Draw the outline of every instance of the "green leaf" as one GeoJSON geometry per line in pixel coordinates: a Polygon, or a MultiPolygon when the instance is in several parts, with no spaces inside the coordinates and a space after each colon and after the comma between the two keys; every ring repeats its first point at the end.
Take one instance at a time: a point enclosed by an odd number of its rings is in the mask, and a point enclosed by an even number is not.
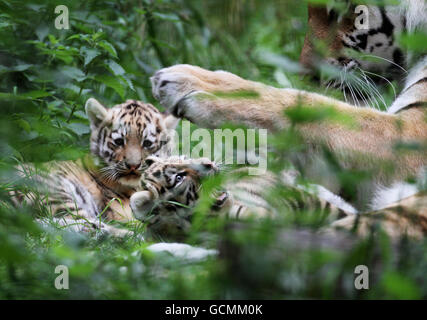
{"type": "Polygon", "coordinates": [[[82,34],[75,34],[71,36],[66,39],[67,40],[80,39],[81,35],[82,34]]]}
{"type": "Polygon", "coordinates": [[[80,82],[86,79],[86,77],[85,73],[81,70],[75,67],[68,66],[64,66],[61,70],[63,74],[70,78],[80,82]]]}
{"type": "Polygon", "coordinates": [[[12,26],[14,25],[8,22],[0,22],[0,29],[5,28],[12,26]]]}
{"type": "Polygon", "coordinates": [[[274,73],[274,77],[277,82],[284,88],[292,88],[292,85],[290,81],[284,72],[280,69],[276,69],[274,73]]]}
{"type": "Polygon", "coordinates": [[[34,99],[50,96],[55,92],[48,92],[41,90],[35,90],[28,92],[21,95],[23,97],[32,98],[30,99],[34,99]]]}
{"type": "Polygon", "coordinates": [[[40,41],[43,41],[45,38],[49,33],[49,27],[47,25],[43,24],[38,27],[37,28],[35,32],[37,36],[40,41]]]}
{"type": "Polygon", "coordinates": [[[103,76],[98,76],[94,79],[97,81],[102,83],[116,91],[120,96],[124,100],[125,88],[119,78],[117,77],[110,76],[106,75],[101,75],[103,76]]]}
{"type": "Polygon", "coordinates": [[[120,76],[125,74],[125,70],[119,64],[112,60],[108,60],[105,62],[108,67],[113,74],[117,76],[120,76]]]}
{"type": "Polygon", "coordinates": [[[135,89],[131,80],[128,76],[124,75],[121,75],[120,77],[123,81],[127,83],[129,87],[132,91],[135,91],[135,89]]]}
{"type": "Polygon", "coordinates": [[[136,12],[141,15],[142,15],[146,14],[146,10],[141,9],[137,8],[134,9],[135,11],[136,12]]]}
{"type": "Polygon", "coordinates": [[[81,119],[85,119],[86,121],[87,117],[87,116],[85,112],[79,110],[79,111],[74,112],[74,117],[81,119]]]}
{"type": "Polygon", "coordinates": [[[78,135],[82,135],[87,134],[90,132],[88,125],[81,123],[71,123],[66,126],[71,130],[78,135]]]}
{"type": "Polygon", "coordinates": [[[22,94],[6,93],[0,92],[0,99],[9,100],[19,100],[36,99],[45,97],[50,96],[56,92],[49,92],[41,90],[34,90],[22,94]]]}
{"type": "Polygon", "coordinates": [[[49,33],[48,38],[51,44],[57,44],[59,42],[54,35],[50,34],[49,33]]]}
{"type": "Polygon", "coordinates": [[[27,7],[37,12],[39,12],[41,8],[43,8],[46,6],[44,5],[32,4],[28,4],[27,7]]]}
{"type": "Polygon", "coordinates": [[[99,37],[100,38],[105,34],[101,31],[97,32],[93,34],[92,35],[92,40],[96,41],[96,39],[97,41],[99,37]]]}
{"type": "Polygon", "coordinates": [[[88,48],[84,46],[80,48],[80,53],[84,58],[84,66],[86,66],[95,58],[101,54],[101,53],[99,50],[91,48],[88,48]]]}
{"type": "Polygon", "coordinates": [[[16,95],[12,93],[8,93],[0,92],[0,99],[7,100],[25,100],[29,98],[27,97],[19,95],[16,95]]]}
{"type": "Polygon", "coordinates": [[[116,50],[112,44],[105,40],[101,40],[103,41],[98,42],[98,45],[104,49],[113,56],[113,57],[118,58],[116,50]]]}
{"type": "Polygon", "coordinates": [[[16,120],[16,122],[19,126],[20,127],[23,129],[28,133],[31,131],[31,127],[29,123],[25,120],[23,119],[20,119],[16,120]]]}
{"type": "Polygon", "coordinates": [[[26,70],[33,66],[34,65],[30,64],[22,63],[23,64],[19,64],[12,67],[8,67],[1,65],[0,66],[0,75],[1,73],[14,72],[21,72],[26,70]]]}
{"type": "Polygon", "coordinates": [[[29,64],[23,63],[17,65],[12,68],[10,68],[14,71],[21,72],[26,70],[33,66],[33,64],[29,64]]]}
{"type": "Polygon", "coordinates": [[[156,12],[154,12],[153,15],[154,17],[159,19],[162,20],[175,22],[179,22],[180,20],[178,16],[174,14],[167,14],[156,12]]]}
{"type": "Polygon", "coordinates": [[[82,91],[80,87],[70,83],[68,83],[68,84],[62,87],[62,88],[67,90],[78,95],[81,93],[83,95],[85,95],[92,91],[91,89],[83,89],[82,91]]]}
{"type": "Polygon", "coordinates": [[[350,126],[355,123],[351,117],[340,114],[336,109],[330,106],[319,106],[318,108],[310,107],[302,105],[297,105],[299,106],[292,107],[285,110],[284,113],[293,123],[307,123],[314,122],[329,121],[337,123],[341,123],[350,126]]]}
{"type": "Polygon", "coordinates": [[[263,63],[282,69],[285,71],[292,73],[298,73],[302,71],[303,69],[298,63],[292,60],[285,56],[276,54],[268,51],[262,50],[257,53],[257,55],[258,59],[263,63]]]}
{"type": "Polygon", "coordinates": [[[3,73],[9,72],[10,70],[11,69],[5,66],[1,65],[0,66],[0,74],[3,73]]]}

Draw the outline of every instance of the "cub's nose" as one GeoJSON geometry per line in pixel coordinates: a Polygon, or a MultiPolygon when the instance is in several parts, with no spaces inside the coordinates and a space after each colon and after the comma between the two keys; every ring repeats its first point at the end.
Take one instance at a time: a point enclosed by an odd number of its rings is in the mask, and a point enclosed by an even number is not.
{"type": "Polygon", "coordinates": [[[126,162],[125,161],[126,168],[130,170],[131,171],[135,171],[140,167],[141,163],[135,164],[130,163],[126,162]]]}

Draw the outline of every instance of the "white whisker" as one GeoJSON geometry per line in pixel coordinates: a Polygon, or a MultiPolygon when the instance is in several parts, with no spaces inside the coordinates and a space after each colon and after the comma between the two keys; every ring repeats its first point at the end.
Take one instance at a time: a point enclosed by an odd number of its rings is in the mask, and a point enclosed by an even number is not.
{"type": "Polygon", "coordinates": [[[388,62],[398,67],[406,73],[407,73],[409,72],[400,65],[390,60],[379,56],[373,55],[363,55],[360,57],[371,57],[380,59],[388,62]]]}
{"type": "Polygon", "coordinates": [[[380,109],[378,102],[372,96],[372,91],[376,91],[371,86],[369,82],[368,82],[364,79],[367,82],[363,82],[361,78],[356,81],[356,84],[359,90],[358,91],[359,95],[363,96],[364,97],[365,105],[367,106],[372,105],[370,106],[377,108],[375,109],[380,109]]]}
{"type": "Polygon", "coordinates": [[[360,71],[362,71],[362,75],[367,84],[369,88],[373,90],[373,92],[380,100],[384,106],[385,107],[387,107],[387,105],[384,99],[381,94],[376,87],[374,83],[370,77],[365,74],[363,70],[360,71]]]}
{"type": "Polygon", "coordinates": [[[361,91],[365,92],[370,99],[371,103],[375,104],[377,109],[380,109],[378,102],[374,97],[379,97],[380,100],[385,104],[385,103],[381,95],[378,91],[374,83],[362,72],[364,71],[360,69],[359,68],[361,77],[355,79],[358,86],[361,91]]]}
{"type": "Polygon", "coordinates": [[[372,100],[369,100],[368,102],[369,96],[366,91],[366,84],[359,80],[359,82],[356,82],[357,87],[356,85],[355,89],[358,94],[361,98],[365,106],[373,105],[371,106],[374,107],[375,107],[375,100],[373,104],[372,105],[372,100]]]}
{"type": "Polygon", "coordinates": [[[350,93],[354,102],[354,104],[355,104],[360,107],[360,103],[359,102],[356,98],[355,94],[353,90],[351,82],[349,82],[348,85],[348,87],[350,91],[350,93]]]}
{"type": "Polygon", "coordinates": [[[378,77],[384,80],[388,83],[389,83],[393,90],[394,94],[394,98],[396,99],[396,91],[394,85],[386,78],[382,76],[372,72],[366,71],[362,71],[365,73],[367,73],[378,77]]]}

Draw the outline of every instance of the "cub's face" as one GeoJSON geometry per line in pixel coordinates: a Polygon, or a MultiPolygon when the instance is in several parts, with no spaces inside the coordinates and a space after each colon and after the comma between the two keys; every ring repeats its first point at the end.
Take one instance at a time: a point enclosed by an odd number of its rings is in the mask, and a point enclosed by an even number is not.
{"type": "Polygon", "coordinates": [[[109,182],[116,182],[126,186],[134,187],[138,185],[141,174],[140,169],[146,158],[153,154],[168,154],[171,148],[169,139],[168,130],[174,128],[179,120],[171,116],[165,117],[152,105],[133,100],[128,100],[124,103],[108,109],[103,106],[96,100],[92,98],[87,101],[85,108],[91,124],[91,140],[90,145],[92,154],[98,157],[101,163],[100,171],[103,179],[109,182]]]}
{"type": "Polygon", "coordinates": [[[179,157],[160,158],[155,156],[151,156],[146,159],[144,171],[141,178],[141,189],[146,190],[141,192],[136,192],[131,198],[131,207],[137,219],[147,222],[147,229],[155,234],[169,237],[184,234],[190,228],[191,224],[192,209],[196,204],[201,183],[202,178],[218,172],[218,168],[215,163],[206,158],[190,159],[179,157]],[[147,191],[151,193],[147,198],[147,191]]]}

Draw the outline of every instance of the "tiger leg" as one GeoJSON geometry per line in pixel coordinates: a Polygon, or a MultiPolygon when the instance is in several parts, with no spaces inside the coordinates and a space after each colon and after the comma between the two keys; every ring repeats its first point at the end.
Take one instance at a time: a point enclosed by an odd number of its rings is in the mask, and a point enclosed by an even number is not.
{"type": "Polygon", "coordinates": [[[270,88],[261,84],[243,79],[231,73],[223,71],[211,71],[189,65],[176,65],[159,71],[151,78],[153,96],[166,108],[177,117],[185,118],[203,127],[216,128],[227,122],[233,122],[251,127],[272,128],[278,128],[283,127],[283,118],[281,114],[281,108],[275,110],[276,105],[272,104],[268,105],[262,92],[270,88]],[[241,112],[241,106],[245,106],[245,113],[241,112]],[[249,99],[244,95],[249,95],[249,99]]]}
{"type": "Polygon", "coordinates": [[[151,79],[153,96],[175,116],[187,119],[201,127],[218,128],[228,123],[256,128],[264,128],[270,131],[278,131],[290,127],[292,118],[286,115],[299,106],[317,113],[321,109],[328,113],[332,112],[353,120],[350,126],[337,120],[333,117],[326,117],[318,121],[304,121],[296,123],[294,127],[304,142],[315,147],[319,146],[328,148],[344,166],[355,168],[370,169],[377,173],[373,179],[386,174],[392,179],[402,179],[417,172],[421,164],[425,164],[425,157],[418,153],[405,157],[400,157],[396,165],[400,168],[406,168],[391,173],[383,171],[382,161],[396,161],[393,149],[398,141],[415,141],[421,143],[426,139],[427,126],[424,113],[421,109],[403,111],[397,114],[381,112],[372,108],[359,108],[335,99],[318,94],[295,89],[277,88],[246,80],[227,72],[206,70],[195,66],[183,65],[176,65],[157,71],[151,79]],[[364,161],[359,161],[363,155],[364,161]]]}

